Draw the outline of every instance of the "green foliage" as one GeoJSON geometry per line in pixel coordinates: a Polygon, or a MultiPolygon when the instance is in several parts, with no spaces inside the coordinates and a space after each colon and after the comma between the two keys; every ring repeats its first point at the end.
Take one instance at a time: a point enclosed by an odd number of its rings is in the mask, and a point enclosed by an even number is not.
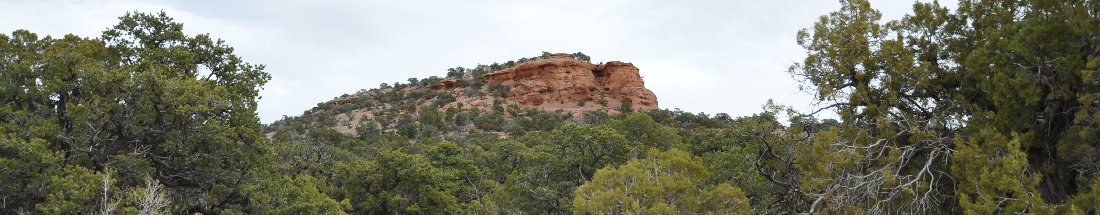
{"type": "MultiPolygon", "coordinates": [[[[686,123],[670,116],[685,115],[700,129],[716,129],[717,123],[703,123],[716,120],[704,114],[668,113],[659,110],[610,116],[605,111],[590,111],[580,121],[560,112],[548,112],[507,103],[500,99],[494,99],[490,111],[483,112],[479,109],[452,107],[444,113],[432,105],[411,106],[405,100],[391,101],[398,104],[380,104],[395,111],[373,112],[374,118],[357,127],[356,138],[330,129],[311,128],[301,135],[297,130],[274,130],[276,139],[273,149],[281,159],[278,163],[280,174],[313,176],[318,180],[315,187],[330,200],[351,206],[344,210],[351,213],[422,213],[425,205],[437,205],[435,211],[499,214],[571,213],[576,188],[592,178],[599,168],[619,166],[630,159],[645,155],[644,148],[653,147],[667,150],[676,147],[690,147],[681,142],[692,132],[668,126],[686,123]],[[453,116],[454,126],[442,126],[438,132],[429,131],[437,115],[441,115],[439,122],[446,122],[453,116]],[[392,129],[378,128],[371,125],[395,120],[397,127],[392,129]],[[406,184],[402,178],[430,177],[435,179],[406,184]],[[427,162],[420,173],[407,171],[423,162],[427,162]],[[443,200],[429,203],[413,201],[426,198],[443,200]],[[651,116],[669,116],[662,122],[654,121],[651,116]],[[506,131],[509,137],[498,137],[498,131],[506,131]]],[[[722,177],[710,177],[699,180],[708,187],[722,187],[717,192],[733,192],[733,186],[750,185],[756,202],[771,203],[780,190],[772,189],[754,172],[734,174],[724,170],[722,177]]],[[[752,164],[721,158],[742,158],[755,152],[751,150],[740,150],[734,153],[712,151],[707,160],[697,160],[699,165],[708,168],[738,167],[752,169],[752,164]]],[[[303,119],[315,120],[332,117],[308,117],[303,119]]],[[[764,205],[762,211],[777,211],[764,205]]],[[[330,202],[321,197],[318,202],[330,202]]]]}
{"type": "Polygon", "coordinates": [[[92,211],[95,211],[98,202],[97,196],[98,188],[102,182],[102,177],[98,174],[86,168],[77,166],[59,169],[48,169],[46,175],[52,175],[40,184],[45,186],[46,196],[45,202],[34,206],[40,212],[52,214],[73,214],[92,211]]]}
{"type": "Polygon", "coordinates": [[[460,79],[464,77],[467,71],[466,68],[460,67],[457,67],[453,68],[449,68],[447,73],[446,76],[447,79],[460,79]]]}
{"type": "Polygon", "coordinates": [[[432,105],[436,107],[441,107],[445,105],[456,101],[456,99],[454,95],[450,93],[443,93],[439,95],[435,101],[433,101],[432,105]]]}
{"type": "MultiPolygon", "coordinates": [[[[806,115],[768,102],[761,114],[746,117],[667,110],[635,111],[628,101],[614,108],[624,113],[612,116],[603,110],[584,112],[578,120],[570,114],[527,108],[505,101],[511,86],[485,82],[483,75],[551,55],[449,70],[447,74],[462,91],[436,90],[444,78],[434,76],[357,92],[354,103],[324,104],[263,127],[255,116],[258,91],[270,78],[263,66],[245,62],[225,43],[206,34],[188,35],[166,14],[129,13],[99,38],[43,38],[22,29],[0,37],[0,197],[0,213],[87,214],[91,213],[358,214],[741,213],[787,214],[802,213],[974,213],[1095,214],[1100,203],[1100,146],[1100,45],[1100,1],[962,1],[954,12],[936,3],[915,3],[911,14],[888,22],[865,0],[841,0],[841,8],[798,33],[798,43],[808,51],[805,59],[789,69],[824,108],[806,115]],[[465,108],[471,97],[493,102],[465,108]],[[817,118],[822,111],[835,112],[839,120],[817,118]]],[[[572,53],[574,59],[590,61],[589,55],[572,53]]],[[[608,108],[608,100],[601,95],[597,103],[608,108]]]]}
{"type": "Polygon", "coordinates": [[[414,154],[398,151],[385,150],[379,152],[370,160],[353,161],[340,166],[340,178],[348,197],[352,203],[352,213],[382,213],[386,214],[399,213],[405,214],[410,213],[447,214],[460,213],[465,206],[458,202],[453,192],[457,189],[457,180],[463,169],[450,167],[441,167],[439,162],[448,164],[460,161],[436,161],[422,154],[414,154]]]}
{"type": "Polygon", "coordinates": [[[422,106],[420,109],[418,118],[420,123],[424,125],[428,125],[438,127],[443,127],[443,120],[442,116],[441,109],[435,107],[427,106],[422,106]]]}
{"type": "Polygon", "coordinates": [[[703,168],[701,159],[677,149],[667,151],[649,150],[648,156],[632,160],[618,167],[606,167],[596,172],[592,180],[578,187],[575,192],[572,211],[576,214],[673,214],[681,213],[692,214],[749,214],[753,213],[747,199],[738,188],[725,184],[713,186],[702,186],[709,173],[703,168]]]}
{"type": "MultiPolygon", "coordinates": [[[[766,214],[778,213],[782,206],[777,201],[784,196],[788,196],[782,187],[774,185],[758,172],[757,164],[764,164],[769,161],[758,161],[758,151],[759,145],[750,144],[753,140],[740,137],[739,131],[730,130],[720,131],[716,129],[704,129],[695,133],[685,141],[685,150],[700,157],[704,167],[710,174],[706,184],[720,184],[725,183],[741,189],[749,199],[754,211],[766,214]]],[[[764,169],[772,170],[766,166],[764,169]]],[[[773,171],[767,174],[777,173],[773,171]]]]}
{"type": "Polygon", "coordinates": [[[584,125],[574,125],[570,124],[545,134],[542,138],[536,136],[534,141],[544,140],[546,143],[533,148],[548,147],[541,151],[546,151],[562,158],[558,164],[548,164],[547,166],[561,165],[562,169],[555,169],[555,171],[570,172],[578,174],[576,178],[590,178],[596,169],[612,164],[619,163],[629,158],[629,150],[636,147],[625,136],[609,128],[584,125]]]}
{"type": "MultiPolygon", "coordinates": [[[[380,89],[358,91],[354,102],[337,105],[322,103],[298,116],[286,118],[261,128],[255,114],[257,91],[269,78],[261,65],[248,64],[233,54],[233,49],[205,34],[189,36],[182,33],[182,25],[163,14],[136,13],[125,16],[98,40],[67,36],[61,39],[41,38],[23,30],[0,36],[0,49],[7,58],[0,58],[5,77],[0,83],[0,181],[1,213],[108,213],[311,214],[398,214],[513,213],[569,213],[575,188],[592,178],[597,169],[621,165],[645,147],[672,148],[682,139],[676,129],[651,120],[646,114],[613,117],[604,112],[586,113],[584,125],[576,124],[571,115],[509,105],[498,96],[506,95],[509,86],[494,85],[491,111],[459,106],[440,110],[457,99],[453,94],[423,88],[440,83],[443,78],[411,79],[406,83],[381,84],[380,89]],[[365,109],[364,121],[350,122],[342,114],[365,109]],[[513,138],[500,138],[494,132],[507,130],[513,138]]],[[[476,87],[474,95],[481,95],[481,75],[537,58],[526,58],[504,64],[453,69],[448,77],[463,78],[461,86],[476,87]]],[[[723,187],[714,192],[734,192],[723,187]]],[[[573,57],[587,59],[581,52],[573,57]]]]}
{"type": "Polygon", "coordinates": [[[489,90],[492,94],[493,95],[497,97],[507,97],[509,90],[510,92],[511,86],[508,86],[500,84],[495,83],[491,83],[488,88],[489,90]]]}
{"type": "Polygon", "coordinates": [[[625,113],[629,113],[634,111],[634,109],[632,107],[632,103],[630,102],[624,102],[620,104],[620,105],[617,109],[622,112],[625,113]]]}
{"type": "Polygon", "coordinates": [[[1100,212],[1097,208],[1100,208],[1100,177],[1095,177],[1091,180],[1092,182],[1090,188],[1082,190],[1082,194],[1076,196],[1070,200],[1070,204],[1068,204],[1068,208],[1064,209],[1064,211],[1070,214],[1087,214],[1091,213],[1094,214],[1100,212]]]}
{"type": "Polygon", "coordinates": [[[630,143],[629,144],[636,147],[631,149],[631,156],[638,155],[647,148],[656,148],[662,150],[666,150],[673,146],[680,144],[680,137],[670,128],[664,127],[658,124],[654,121],[648,115],[639,113],[620,114],[620,118],[614,119],[606,122],[606,126],[614,129],[625,136],[630,143]]]}
{"type": "Polygon", "coordinates": [[[370,142],[378,138],[382,133],[381,129],[373,122],[367,121],[361,125],[356,128],[357,134],[360,139],[370,142]]]}
{"type": "Polygon", "coordinates": [[[488,111],[482,113],[473,119],[474,125],[479,129],[490,131],[502,131],[505,118],[501,112],[493,111],[488,111]]]}
{"type": "Polygon", "coordinates": [[[959,145],[951,160],[956,164],[951,167],[952,175],[958,176],[959,189],[955,192],[966,213],[973,214],[990,214],[999,211],[1027,211],[1033,213],[1053,214],[1052,208],[1040,198],[1036,189],[1036,185],[1040,180],[1040,175],[1026,172],[1027,164],[1027,155],[1019,149],[1020,141],[1018,135],[1013,137],[1004,137],[991,130],[983,130],[971,137],[966,142],[959,136],[955,140],[959,145]]]}
{"type": "Polygon", "coordinates": [[[567,114],[556,113],[552,112],[539,111],[534,109],[529,109],[524,115],[523,117],[512,117],[525,131],[550,131],[562,127],[565,123],[566,119],[570,118],[571,116],[567,114]]]}
{"type": "Polygon", "coordinates": [[[263,66],[243,62],[224,41],[212,39],[208,34],[184,35],[181,25],[164,14],[129,13],[97,40],[68,35],[60,39],[42,38],[23,30],[0,36],[0,53],[10,57],[0,58],[0,69],[4,75],[0,88],[0,131],[6,144],[0,144],[1,179],[0,198],[6,199],[0,209],[3,213],[37,210],[42,213],[90,213],[98,211],[130,211],[132,207],[114,207],[114,202],[128,190],[142,188],[144,178],[150,176],[163,183],[172,195],[170,200],[172,213],[198,212],[249,211],[263,207],[249,202],[250,195],[265,195],[244,192],[244,188],[261,183],[269,157],[255,112],[258,89],[270,79],[263,66]],[[112,178],[104,189],[104,176],[112,178]],[[109,175],[107,169],[117,170],[109,175]]]}
{"type": "Polygon", "coordinates": [[[570,55],[575,59],[587,62],[591,62],[591,57],[581,52],[577,52],[570,55]]]}
{"type": "Polygon", "coordinates": [[[1095,137],[1100,124],[1096,116],[1100,109],[1093,101],[1100,97],[1100,88],[1096,77],[1100,28],[1096,1],[962,1],[955,12],[935,3],[915,3],[912,13],[899,20],[880,22],[881,14],[863,0],[844,0],[842,10],[823,16],[812,28],[799,31],[798,43],[808,50],[807,59],[791,68],[792,74],[803,79],[806,85],[828,109],[835,110],[841,118],[840,127],[819,132],[813,144],[796,143],[794,149],[807,150],[799,169],[805,170],[810,194],[818,197],[810,210],[820,209],[830,212],[850,211],[936,213],[1062,213],[1069,208],[1080,208],[1068,199],[1082,198],[1099,169],[1081,167],[1097,165],[1095,137]]]}
{"type": "MultiPolygon", "coordinates": [[[[707,129],[699,130],[688,141],[692,146],[693,152],[701,154],[705,165],[712,173],[712,179],[715,183],[726,181],[744,190],[747,196],[751,198],[757,212],[770,213],[791,213],[805,211],[812,205],[811,199],[799,190],[807,189],[802,186],[804,181],[817,179],[805,175],[801,164],[818,164],[811,161],[801,163],[799,159],[815,157],[802,155],[807,144],[813,145],[805,140],[807,136],[793,135],[801,133],[801,127],[784,127],[775,117],[777,110],[772,107],[763,113],[748,117],[741,117],[734,120],[728,128],[723,129],[721,133],[711,132],[707,129]]],[[[824,131],[816,135],[828,135],[824,131]]],[[[701,121],[699,118],[692,121],[701,121]]]]}
{"type": "Polygon", "coordinates": [[[465,126],[473,121],[478,115],[475,109],[471,111],[462,111],[455,115],[454,124],[457,126],[465,126]]]}
{"type": "Polygon", "coordinates": [[[259,195],[251,201],[257,202],[261,205],[268,205],[273,208],[264,208],[269,212],[273,214],[347,214],[343,211],[350,209],[350,205],[347,200],[340,202],[330,198],[324,194],[320,192],[318,180],[308,175],[303,174],[292,178],[288,177],[284,177],[269,181],[262,187],[269,189],[262,192],[268,195],[259,195]]]}
{"type": "Polygon", "coordinates": [[[591,111],[587,111],[582,114],[582,124],[600,125],[607,121],[611,116],[604,110],[593,110],[591,111]]]}
{"type": "Polygon", "coordinates": [[[572,191],[578,186],[591,177],[597,169],[621,163],[627,159],[629,147],[624,137],[608,128],[591,126],[566,125],[556,130],[526,136],[522,139],[530,147],[519,152],[515,162],[522,171],[512,172],[482,203],[493,206],[497,212],[506,213],[519,212],[526,213],[553,212],[557,213],[569,211],[572,191]]]}

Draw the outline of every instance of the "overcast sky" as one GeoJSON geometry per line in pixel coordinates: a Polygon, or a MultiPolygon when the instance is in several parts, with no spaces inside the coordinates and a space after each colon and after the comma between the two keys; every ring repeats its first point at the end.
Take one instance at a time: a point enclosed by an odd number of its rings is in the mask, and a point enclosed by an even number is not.
{"type": "MultiPolygon", "coordinates": [[[[820,16],[840,8],[838,1],[823,0],[611,1],[235,1],[205,0],[155,1],[88,1],[0,0],[0,33],[8,34],[17,29],[58,37],[70,33],[86,37],[97,37],[128,11],[157,12],[162,10],[182,24],[187,34],[207,33],[225,40],[248,62],[265,65],[272,78],[261,93],[259,116],[264,124],[283,117],[300,115],[303,111],[343,94],[377,87],[381,83],[405,82],[409,77],[445,76],[447,68],[458,66],[470,67],[538,55],[542,52],[585,52],[594,62],[617,61],[631,62],[639,68],[648,88],[656,93],[661,108],[742,116],[759,112],[768,99],[801,109],[810,109],[812,96],[800,91],[786,69],[805,56],[805,51],[796,44],[795,36],[798,29],[810,27],[820,16]]],[[[886,20],[899,18],[911,10],[912,0],[871,0],[873,7],[883,12],[886,20]]],[[[953,9],[955,0],[940,1],[953,9]]]]}

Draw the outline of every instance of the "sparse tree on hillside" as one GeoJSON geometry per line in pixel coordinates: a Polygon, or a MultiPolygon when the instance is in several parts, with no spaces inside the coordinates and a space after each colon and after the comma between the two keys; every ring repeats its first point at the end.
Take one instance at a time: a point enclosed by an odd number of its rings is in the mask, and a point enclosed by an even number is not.
{"type": "Polygon", "coordinates": [[[577,52],[570,55],[574,58],[573,59],[584,61],[587,62],[591,62],[591,58],[587,55],[581,52],[577,52]]]}
{"type": "Polygon", "coordinates": [[[447,73],[446,78],[451,79],[461,79],[465,76],[466,70],[465,68],[461,67],[457,67],[453,68],[449,68],[447,73]]]}

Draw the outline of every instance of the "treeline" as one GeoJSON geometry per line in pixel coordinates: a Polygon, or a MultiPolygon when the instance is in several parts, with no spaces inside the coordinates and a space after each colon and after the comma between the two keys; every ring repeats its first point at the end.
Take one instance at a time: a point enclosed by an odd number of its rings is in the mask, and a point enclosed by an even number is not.
{"type": "MultiPolygon", "coordinates": [[[[738,119],[719,119],[687,113],[655,110],[648,112],[613,115],[595,111],[580,119],[565,117],[535,121],[546,129],[505,138],[474,126],[457,135],[424,135],[411,138],[400,131],[376,133],[361,132],[357,135],[347,135],[332,129],[290,129],[277,131],[273,139],[273,151],[280,159],[278,163],[280,174],[306,176],[317,179],[316,185],[335,201],[343,201],[348,212],[365,213],[541,213],[545,212],[566,213],[607,209],[600,198],[585,198],[574,195],[574,190],[592,179],[600,169],[614,167],[651,158],[667,159],[670,163],[651,168],[675,168],[666,177],[683,177],[691,180],[673,180],[652,182],[647,186],[663,186],[684,190],[670,191],[651,190],[649,195],[666,197],[690,203],[681,208],[661,208],[667,199],[654,197],[638,207],[645,209],[687,212],[704,210],[723,211],[752,211],[749,201],[739,188],[751,184],[755,185],[748,195],[755,197],[773,196],[772,190],[755,171],[735,171],[723,167],[738,166],[744,170],[752,170],[752,164],[740,159],[751,159],[757,151],[734,143],[751,141],[756,136],[776,138],[783,127],[770,115],[738,119]],[[587,204],[590,209],[572,207],[578,201],[587,204]],[[671,127],[667,125],[682,125],[686,127],[671,127]],[[699,202],[704,197],[711,201],[699,202]],[[687,119],[703,122],[680,121],[687,119]],[[758,126],[737,128],[733,126],[758,126]]],[[[614,195],[612,190],[594,187],[591,195],[614,195]]],[[[616,176],[600,183],[616,183],[616,176]]],[[[773,201],[765,198],[751,198],[756,201],[773,201]]],[[[761,207],[760,211],[775,210],[761,207]]],[[[633,175],[644,180],[644,175],[633,175]]]]}
{"type": "Polygon", "coordinates": [[[488,86],[479,76],[517,62],[448,69],[448,79],[461,79],[455,92],[430,89],[445,78],[412,79],[355,94],[359,99],[338,105],[323,103],[303,114],[261,126],[255,116],[255,92],[269,78],[262,66],[242,62],[230,48],[206,35],[186,36],[165,14],[129,14],[100,38],[40,38],[24,30],[0,36],[0,187],[0,213],[109,213],[440,214],[504,214],[705,213],[738,214],[850,213],[1095,214],[1100,202],[1100,46],[1100,1],[961,1],[955,12],[935,3],[915,3],[912,13],[898,20],[881,21],[881,14],[863,0],[843,0],[841,10],[825,15],[811,28],[800,30],[797,42],[809,51],[806,59],[788,71],[816,96],[822,109],[804,113],[769,103],[759,115],[737,117],[670,110],[635,111],[619,106],[623,114],[612,115],[598,109],[575,116],[510,105],[499,97],[509,86],[488,86]],[[472,107],[446,105],[463,96],[483,98],[486,104],[472,107]],[[835,112],[839,119],[816,119],[818,112],[835,112]]]}
{"type": "MultiPolygon", "coordinates": [[[[600,210],[603,203],[585,203],[589,209],[573,208],[574,190],[594,177],[598,169],[622,165],[650,154],[678,162],[649,168],[685,168],[684,173],[670,172],[664,177],[687,178],[671,184],[653,182],[644,186],[668,186],[685,190],[667,192],[668,198],[676,198],[691,206],[682,208],[662,208],[660,204],[672,204],[658,197],[636,206],[658,211],[751,211],[749,201],[731,179],[756,174],[704,168],[699,156],[706,154],[707,162],[734,162],[748,165],[742,161],[714,158],[718,156],[740,157],[727,153],[749,153],[745,151],[730,151],[731,145],[712,143],[704,147],[695,147],[684,140],[733,143],[733,125],[747,125],[725,114],[711,116],[680,111],[654,110],[641,113],[610,115],[604,110],[589,111],[578,117],[560,112],[548,112],[512,104],[507,106],[501,97],[486,94],[481,98],[494,101],[486,107],[441,106],[453,100],[450,91],[432,90],[425,85],[417,86],[410,80],[409,84],[395,83],[413,88],[398,90],[375,89],[358,94],[360,103],[335,105],[322,103],[303,116],[285,118],[265,127],[265,132],[273,135],[272,150],[281,160],[277,165],[281,175],[304,175],[316,179],[316,185],[335,201],[340,200],[348,212],[389,214],[394,213],[570,213],[576,210],[600,210]],[[357,110],[364,114],[353,135],[333,128],[352,121],[335,120],[336,116],[353,116],[357,110]],[[710,180],[709,171],[722,171],[710,180]]],[[[767,122],[760,135],[775,135],[783,128],[771,115],[756,117],[767,122]]],[[[592,195],[614,195],[600,188],[589,188],[592,195]]],[[[652,190],[649,195],[665,195],[666,191],[652,190]]],[[[722,167],[730,164],[714,164],[707,167],[722,167]]]]}
{"type": "MultiPolygon", "coordinates": [[[[493,87],[468,86],[493,103],[487,110],[458,107],[444,109],[440,106],[454,100],[454,95],[426,90],[440,79],[411,80],[378,89],[376,96],[346,105],[321,105],[300,117],[290,117],[268,126],[259,125],[255,112],[257,91],[270,77],[261,66],[242,62],[225,43],[205,35],[183,35],[182,25],[163,14],[132,13],[125,16],[99,38],[81,38],[70,34],[57,40],[21,30],[0,37],[3,103],[0,107],[0,200],[0,211],[7,213],[83,214],[240,213],[448,213],[501,211],[510,208],[529,211],[569,211],[569,207],[546,200],[505,203],[489,199],[506,199],[502,184],[538,185],[556,191],[530,197],[540,199],[553,196],[556,203],[585,181],[574,177],[592,178],[595,171],[609,163],[623,163],[631,156],[641,156],[643,149],[602,123],[618,121],[604,112],[591,112],[581,122],[569,115],[509,105],[480,91],[493,87]],[[378,118],[350,135],[332,130],[332,114],[361,109],[377,109],[378,118]],[[545,172],[521,180],[511,173],[535,164],[536,160],[520,160],[519,152],[534,154],[523,159],[558,159],[557,154],[569,152],[573,161],[552,163],[569,166],[544,166],[545,172]],[[567,141],[577,148],[548,149],[549,145],[527,147],[529,141],[567,141]],[[586,148],[595,139],[605,142],[605,146],[586,148]],[[513,164],[510,169],[500,169],[506,160],[513,164]],[[581,173],[573,172],[575,166],[583,164],[581,173]]],[[[478,74],[514,66],[516,62],[475,67],[472,74],[462,74],[473,84],[478,74]]],[[[731,186],[721,186],[710,192],[733,198],[738,196],[731,186]]],[[[744,208],[748,203],[730,204],[744,208]]],[[[578,52],[577,59],[588,58],[578,52]]]]}

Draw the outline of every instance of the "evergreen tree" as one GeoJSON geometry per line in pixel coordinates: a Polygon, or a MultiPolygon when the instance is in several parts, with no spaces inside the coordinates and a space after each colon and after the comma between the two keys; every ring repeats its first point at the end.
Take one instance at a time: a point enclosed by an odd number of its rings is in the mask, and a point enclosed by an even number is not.
{"type": "Polygon", "coordinates": [[[751,207],[739,188],[724,184],[707,187],[704,183],[709,174],[699,158],[677,149],[666,151],[650,149],[645,157],[631,160],[618,167],[606,167],[597,171],[592,179],[576,189],[573,202],[573,214],[752,214],[751,207]]]}
{"type": "Polygon", "coordinates": [[[5,199],[0,207],[0,213],[38,212],[43,213],[124,213],[165,210],[174,213],[255,213],[304,204],[333,203],[329,198],[316,198],[309,177],[296,177],[297,185],[276,192],[277,183],[271,183],[272,160],[255,113],[258,90],[270,78],[262,66],[243,62],[224,41],[211,39],[208,34],[184,35],[181,26],[164,13],[150,14],[134,12],[121,17],[119,24],[105,31],[100,39],[81,38],[70,34],[62,38],[39,37],[22,29],[0,37],[0,75],[0,161],[0,198],[5,199]],[[308,198],[292,198],[279,201],[262,201],[263,197],[283,197],[312,195],[308,198]]]}
{"type": "Polygon", "coordinates": [[[915,4],[913,13],[899,20],[880,22],[880,13],[863,0],[843,0],[843,9],[823,17],[813,28],[799,32],[799,43],[809,51],[805,61],[791,68],[792,73],[803,80],[825,106],[840,114],[841,128],[816,134],[816,143],[809,145],[806,166],[808,192],[817,197],[811,210],[824,208],[881,212],[916,212],[947,211],[1040,213],[1071,208],[1095,208],[1095,205],[1078,205],[1073,199],[1087,198],[1098,169],[1097,131],[1100,127],[1100,108],[1094,101],[1100,97],[1100,50],[1100,2],[1027,0],[1019,1],[961,1],[957,11],[950,11],[936,2],[915,4]]]}

